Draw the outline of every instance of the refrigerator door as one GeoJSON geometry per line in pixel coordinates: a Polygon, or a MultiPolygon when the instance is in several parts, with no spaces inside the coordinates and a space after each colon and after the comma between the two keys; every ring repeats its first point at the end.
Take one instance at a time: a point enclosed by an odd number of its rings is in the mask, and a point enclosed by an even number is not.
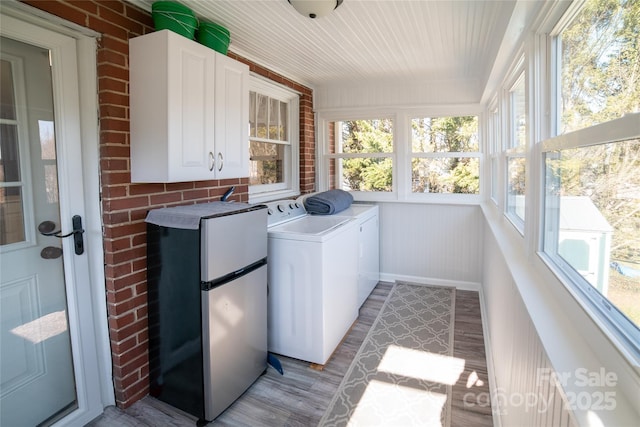
{"type": "Polygon", "coordinates": [[[201,281],[209,282],[239,270],[267,256],[267,208],[260,209],[202,220],[201,233],[201,248],[202,252],[201,275],[201,281]]]}
{"type": "Polygon", "coordinates": [[[212,420],[227,408],[234,401],[263,373],[267,366],[267,264],[243,276],[207,291],[202,291],[202,308],[205,420],[212,420]]]}

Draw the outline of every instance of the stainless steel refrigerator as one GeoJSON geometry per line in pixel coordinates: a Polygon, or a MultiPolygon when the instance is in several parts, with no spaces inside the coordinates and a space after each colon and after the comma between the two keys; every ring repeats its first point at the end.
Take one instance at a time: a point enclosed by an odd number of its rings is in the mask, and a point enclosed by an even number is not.
{"type": "Polygon", "coordinates": [[[267,365],[267,206],[230,202],[211,203],[153,210],[147,216],[147,236],[149,324],[150,395],[196,416],[202,421],[213,420],[238,398],[266,369],[267,365]]]}

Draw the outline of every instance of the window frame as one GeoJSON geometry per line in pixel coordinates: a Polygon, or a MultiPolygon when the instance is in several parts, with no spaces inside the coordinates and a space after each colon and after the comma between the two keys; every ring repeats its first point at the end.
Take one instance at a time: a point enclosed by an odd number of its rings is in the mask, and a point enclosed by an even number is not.
{"type": "Polygon", "coordinates": [[[584,2],[578,2],[568,7],[558,19],[554,27],[547,33],[545,46],[549,53],[548,65],[541,72],[545,72],[546,84],[546,92],[550,97],[549,107],[550,119],[548,124],[549,136],[538,143],[540,156],[539,166],[542,179],[539,197],[541,214],[538,221],[540,228],[538,235],[537,255],[542,262],[556,278],[627,360],[635,366],[640,366],[640,326],[632,323],[621,311],[596,289],[559,254],[557,248],[547,241],[549,234],[558,236],[559,230],[545,231],[548,226],[546,211],[547,195],[546,176],[546,154],[569,149],[587,147],[631,140],[640,138],[640,112],[629,113],[619,118],[561,134],[562,129],[561,118],[562,89],[561,84],[562,62],[561,35],[565,28],[572,23],[584,6],[584,2]]]}
{"type": "MultiPolygon", "coordinates": [[[[632,325],[628,319],[604,296],[594,290],[592,285],[585,279],[566,261],[559,255],[557,250],[551,250],[547,244],[544,236],[541,236],[540,248],[538,255],[590,315],[624,351],[627,356],[634,359],[636,363],[640,362],[640,329],[632,325]],[[612,306],[616,309],[611,310],[612,306]]],[[[542,165],[544,169],[544,157],[547,153],[574,148],[580,148],[640,138],[640,113],[631,113],[617,119],[550,138],[541,142],[542,165]]],[[[543,214],[541,220],[544,225],[546,221],[543,214]]],[[[543,211],[546,202],[543,198],[543,211]]],[[[542,193],[546,193],[545,187],[542,193]]]]}
{"type": "Polygon", "coordinates": [[[479,202],[484,191],[483,168],[482,140],[481,131],[482,115],[478,113],[461,114],[414,114],[407,114],[408,129],[407,148],[408,159],[406,159],[409,178],[408,187],[405,189],[407,193],[407,199],[417,201],[438,201],[445,202],[457,199],[456,201],[470,203],[479,202]],[[479,185],[479,190],[478,194],[453,193],[421,193],[413,192],[412,175],[413,170],[412,166],[412,162],[414,158],[423,159],[460,158],[473,158],[478,159],[479,185]],[[432,118],[465,117],[473,116],[477,118],[478,126],[477,132],[478,142],[478,151],[472,152],[432,152],[422,153],[413,151],[413,146],[411,126],[411,121],[416,118],[427,117],[432,118]]]}
{"type": "MultiPolygon", "coordinates": [[[[470,205],[479,205],[485,197],[486,189],[484,167],[483,139],[484,121],[480,104],[466,104],[464,105],[447,105],[428,107],[404,107],[390,108],[326,110],[318,113],[316,121],[317,158],[316,156],[317,191],[325,191],[331,188],[330,162],[335,158],[341,156],[330,152],[328,126],[332,122],[355,120],[369,120],[387,118],[393,120],[393,153],[365,154],[360,157],[391,157],[393,164],[392,181],[392,192],[351,191],[356,201],[377,202],[391,201],[415,203],[434,203],[470,205]],[[411,160],[413,155],[419,153],[412,153],[411,134],[411,118],[420,117],[455,117],[459,116],[478,116],[479,151],[460,153],[464,157],[479,157],[480,190],[478,194],[412,193],[411,180],[412,175],[411,160]]],[[[449,157],[451,153],[439,153],[449,157]]],[[[353,156],[349,154],[342,157],[353,156]]]]}
{"type": "MultiPolygon", "coordinates": [[[[259,203],[283,198],[299,196],[300,192],[300,185],[299,154],[300,150],[299,123],[300,119],[299,110],[299,101],[300,93],[268,80],[258,75],[251,73],[248,90],[288,104],[287,132],[288,132],[287,142],[249,136],[249,144],[253,141],[282,144],[290,147],[289,153],[285,153],[284,178],[284,183],[248,185],[249,203],[259,203]]],[[[247,122],[247,132],[250,132],[250,126],[247,122]]]]}
{"type": "MultiPolygon", "coordinates": [[[[392,162],[392,182],[391,191],[362,191],[350,190],[351,193],[360,195],[362,197],[368,194],[391,194],[395,193],[397,187],[396,178],[396,162],[395,158],[396,146],[396,132],[397,122],[394,116],[363,117],[352,119],[345,119],[337,120],[327,123],[334,123],[335,128],[333,133],[337,147],[338,140],[337,137],[339,133],[338,127],[338,123],[347,121],[364,120],[382,120],[386,119],[391,120],[393,127],[392,152],[348,153],[334,151],[334,153],[328,153],[327,156],[330,162],[338,159],[373,158],[390,158],[392,162]]],[[[335,181],[333,183],[334,188],[340,188],[340,180],[342,176],[342,165],[336,165],[334,168],[335,181]]]]}
{"type": "Polygon", "coordinates": [[[528,116],[530,98],[528,94],[528,82],[529,74],[525,64],[525,53],[520,53],[517,57],[509,77],[506,81],[503,91],[502,102],[505,113],[503,118],[504,124],[504,132],[508,137],[502,140],[502,168],[503,188],[502,192],[504,199],[503,212],[505,216],[523,238],[524,238],[526,222],[528,176],[530,167],[527,154],[529,150],[530,140],[529,134],[530,130],[529,115],[528,116]],[[515,206],[511,209],[510,201],[512,196],[509,190],[509,166],[510,160],[524,158],[525,166],[525,194],[523,198],[523,206],[522,210],[525,215],[524,219],[515,213],[515,206]],[[522,82],[524,88],[525,140],[523,145],[517,145],[517,125],[515,124],[513,95],[515,87],[522,82]]]}

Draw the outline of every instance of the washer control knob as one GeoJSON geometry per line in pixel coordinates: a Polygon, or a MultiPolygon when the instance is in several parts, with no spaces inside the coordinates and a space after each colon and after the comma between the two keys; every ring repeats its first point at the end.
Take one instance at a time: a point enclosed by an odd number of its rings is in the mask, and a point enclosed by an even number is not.
{"type": "Polygon", "coordinates": [[[296,201],[295,206],[296,208],[300,208],[300,204],[297,202],[296,201]]]}
{"type": "Polygon", "coordinates": [[[289,205],[290,210],[291,209],[295,209],[297,206],[297,204],[291,203],[289,205]]]}
{"type": "Polygon", "coordinates": [[[273,213],[273,211],[270,207],[267,211],[268,216],[269,215],[272,215],[273,213]]]}
{"type": "Polygon", "coordinates": [[[285,211],[285,206],[283,205],[278,205],[277,207],[278,211],[283,212],[285,211]]]}

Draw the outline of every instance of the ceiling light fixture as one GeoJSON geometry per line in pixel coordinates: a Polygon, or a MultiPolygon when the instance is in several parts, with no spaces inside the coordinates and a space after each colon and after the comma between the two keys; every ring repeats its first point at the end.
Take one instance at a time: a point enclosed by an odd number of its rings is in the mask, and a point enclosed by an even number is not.
{"type": "Polygon", "coordinates": [[[326,16],[342,4],[343,0],[288,0],[289,3],[301,14],[310,18],[314,18],[326,16]]]}

